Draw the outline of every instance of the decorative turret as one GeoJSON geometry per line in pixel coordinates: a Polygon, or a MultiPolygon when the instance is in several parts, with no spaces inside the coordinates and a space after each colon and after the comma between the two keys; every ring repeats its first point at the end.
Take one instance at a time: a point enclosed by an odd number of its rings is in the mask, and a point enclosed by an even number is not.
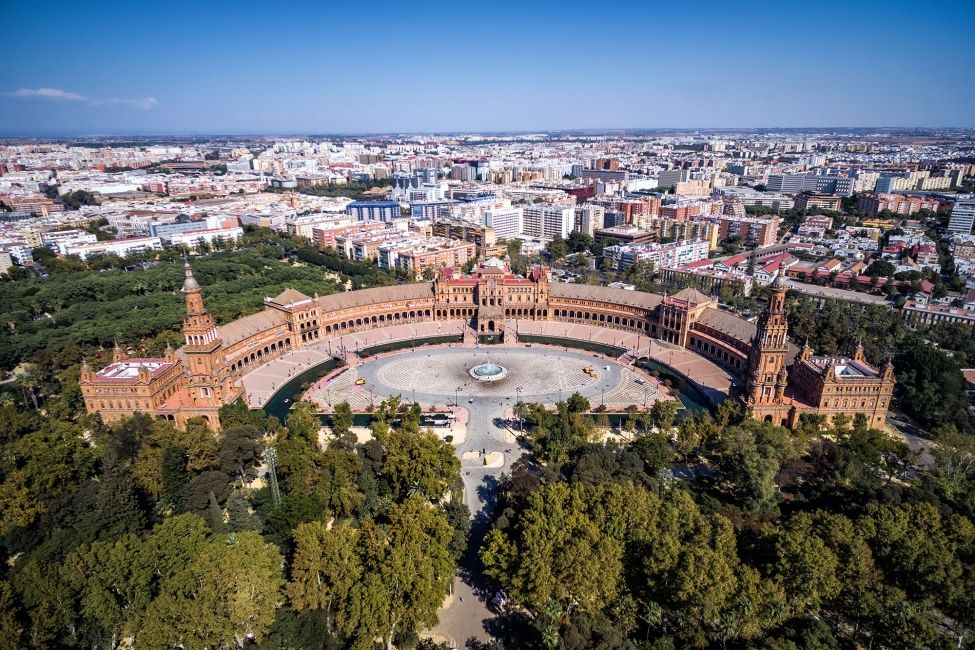
{"type": "Polygon", "coordinates": [[[112,361],[115,362],[125,360],[127,356],[124,350],[120,346],[117,339],[115,339],[114,344],[113,350],[112,361]]]}
{"type": "Polygon", "coordinates": [[[806,361],[812,358],[813,354],[813,350],[809,343],[807,338],[799,354],[799,359],[802,361],[806,361]]]}
{"type": "Polygon", "coordinates": [[[188,315],[193,316],[207,313],[203,304],[200,286],[194,277],[189,263],[187,260],[184,264],[184,271],[185,277],[182,289],[187,308],[188,315]]]}
{"type": "Polygon", "coordinates": [[[888,381],[894,381],[894,367],[890,358],[889,357],[883,369],[882,376],[883,380],[888,381]]]}
{"type": "Polygon", "coordinates": [[[864,361],[864,349],[862,345],[862,341],[858,339],[857,345],[854,352],[853,358],[855,361],[862,362],[864,361]]]}

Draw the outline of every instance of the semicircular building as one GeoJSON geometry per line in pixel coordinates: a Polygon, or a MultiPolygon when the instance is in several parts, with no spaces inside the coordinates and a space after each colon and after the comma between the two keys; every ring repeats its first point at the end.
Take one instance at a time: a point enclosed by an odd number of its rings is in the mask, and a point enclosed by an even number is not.
{"type": "Polygon", "coordinates": [[[691,288],[670,296],[606,287],[554,282],[548,269],[537,267],[525,276],[513,274],[504,262],[492,258],[469,276],[444,267],[433,282],[381,287],[322,296],[307,296],[291,288],[265,301],[264,310],[218,327],[205,309],[201,288],[186,264],[183,291],[187,309],[183,324],[184,345],[160,358],[128,358],[117,346],[111,364],[96,372],[84,365],[80,383],[87,410],[113,421],[140,411],[184,425],[192,417],[204,417],[212,428],[219,428],[218,408],[243,396],[242,376],[271,360],[299,348],[317,347],[355,332],[401,325],[428,323],[460,324],[459,329],[472,335],[517,336],[517,323],[542,321],[593,326],[640,334],[670,346],[686,349],[719,365],[736,378],[741,397],[757,419],[793,427],[803,413],[826,415],[864,413],[870,426],[882,426],[892,395],[895,375],[889,362],[881,369],[866,362],[861,345],[849,356],[815,356],[809,347],[798,348],[788,339],[784,284],[774,283],[767,307],[755,324],[719,309],[716,299],[691,288]]]}

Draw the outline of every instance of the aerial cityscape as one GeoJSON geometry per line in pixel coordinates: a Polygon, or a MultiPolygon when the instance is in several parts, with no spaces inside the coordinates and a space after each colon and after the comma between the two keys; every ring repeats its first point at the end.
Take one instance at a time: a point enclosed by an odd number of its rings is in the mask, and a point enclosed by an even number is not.
{"type": "Polygon", "coordinates": [[[689,7],[534,3],[522,7],[332,6],[296,1],[281,5],[55,3],[44,11],[21,1],[0,4],[9,54],[0,81],[0,636],[0,648],[367,649],[670,649],[975,648],[975,83],[975,5],[948,1],[923,18],[907,3],[827,3],[805,8],[702,2],[689,7]]]}

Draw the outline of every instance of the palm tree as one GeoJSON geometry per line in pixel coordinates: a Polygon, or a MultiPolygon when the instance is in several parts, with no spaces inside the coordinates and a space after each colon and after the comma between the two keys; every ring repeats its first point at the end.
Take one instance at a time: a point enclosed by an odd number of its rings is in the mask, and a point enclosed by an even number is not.
{"type": "Polygon", "coordinates": [[[530,409],[528,404],[524,402],[520,401],[514,405],[513,410],[513,414],[518,418],[519,422],[519,428],[518,426],[519,433],[523,431],[522,421],[528,414],[530,409]]]}

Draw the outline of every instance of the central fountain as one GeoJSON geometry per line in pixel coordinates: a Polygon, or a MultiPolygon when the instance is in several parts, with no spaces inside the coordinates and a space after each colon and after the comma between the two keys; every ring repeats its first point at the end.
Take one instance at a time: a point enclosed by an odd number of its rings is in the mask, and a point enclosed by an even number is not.
{"type": "Polygon", "coordinates": [[[507,377],[508,373],[507,369],[490,361],[490,355],[488,352],[488,358],[486,362],[474,366],[468,371],[471,377],[479,381],[486,382],[498,381],[507,377]]]}

